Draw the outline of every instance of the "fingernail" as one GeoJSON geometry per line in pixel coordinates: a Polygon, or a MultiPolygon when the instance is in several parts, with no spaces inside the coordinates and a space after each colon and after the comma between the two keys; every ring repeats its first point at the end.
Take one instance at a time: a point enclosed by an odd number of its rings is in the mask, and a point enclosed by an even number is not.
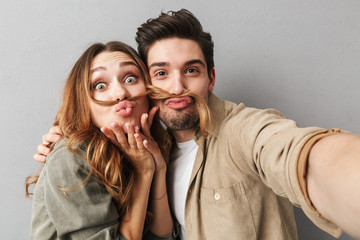
{"type": "Polygon", "coordinates": [[[130,128],[130,124],[128,123],[126,123],[126,127],[129,128],[130,128]]]}
{"type": "Polygon", "coordinates": [[[116,128],[116,124],[114,123],[112,123],[111,126],[112,128],[116,128]]]}

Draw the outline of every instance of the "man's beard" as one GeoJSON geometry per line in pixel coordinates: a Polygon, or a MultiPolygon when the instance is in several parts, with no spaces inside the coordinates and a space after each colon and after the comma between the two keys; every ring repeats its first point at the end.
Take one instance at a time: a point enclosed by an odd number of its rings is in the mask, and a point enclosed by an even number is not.
{"type": "Polygon", "coordinates": [[[164,106],[165,111],[161,111],[162,110],[161,106],[160,109],[159,116],[161,121],[164,123],[169,130],[174,130],[176,131],[181,130],[185,130],[193,128],[197,126],[199,122],[199,114],[196,109],[193,111],[187,111],[186,109],[176,110],[172,110],[168,109],[164,106]]]}
{"type": "Polygon", "coordinates": [[[158,112],[161,122],[170,130],[179,131],[183,130],[194,129],[200,127],[201,133],[205,138],[206,134],[205,127],[207,126],[211,129],[211,114],[209,109],[205,100],[202,96],[192,93],[187,90],[181,94],[172,94],[160,88],[149,85],[147,88],[147,94],[154,102],[159,108],[158,112]],[[170,108],[165,104],[165,101],[170,98],[186,97],[184,96],[190,97],[192,100],[191,105],[183,109],[178,109],[178,110],[170,108]]]}

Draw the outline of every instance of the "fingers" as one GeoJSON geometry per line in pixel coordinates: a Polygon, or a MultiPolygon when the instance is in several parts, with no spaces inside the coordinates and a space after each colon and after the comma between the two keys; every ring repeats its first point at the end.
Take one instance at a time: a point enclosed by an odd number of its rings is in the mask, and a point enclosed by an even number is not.
{"type": "Polygon", "coordinates": [[[50,128],[49,132],[42,136],[42,143],[44,144],[55,143],[59,141],[61,139],[62,135],[59,126],[54,126],[50,128]]]}
{"type": "Polygon", "coordinates": [[[155,157],[159,154],[161,154],[160,150],[158,146],[155,141],[146,139],[144,139],[143,142],[143,144],[146,150],[148,151],[155,157]]]}
{"type": "Polygon", "coordinates": [[[37,151],[38,151],[37,153],[33,155],[33,159],[37,161],[38,162],[45,163],[46,161],[46,157],[50,152],[51,151],[49,147],[48,148],[48,143],[42,143],[37,146],[37,151]]]}
{"type": "Polygon", "coordinates": [[[105,127],[104,127],[100,128],[100,129],[105,136],[110,139],[110,141],[118,147],[121,147],[116,137],[116,136],[113,131],[105,127]]]}
{"type": "Polygon", "coordinates": [[[60,129],[60,127],[58,126],[54,126],[50,128],[49,133],[53,133],[58,135],[62,135],[60,129]]]}
{"type": "Polygon", "coordinates": [[[143,144],[147,151],[151,153],[154,159],[155,163],[155,171],[157,171],[165,167],[166,167],[166,163],[164,158],[160,150],[156,144],[154,142],[146,140],[143,140],[143,144]]]}
{"type": "Polygon", "coordinates": [[[38,153],[37,153],[33,155],[33,159],[37,161],[37,162],[44,163],[46,162],[46,156],[42,155],[38,153]]]}
{"type": "Polygon", "coordinates": [[[149,114],[145,113],[143,114],[142,115],[140,121],[141,122],[141,126],[143,134],[147,137],[151,136],[150,133],[150,128],[148,124],[148,115],[149,114]]]}
{"type": "Polygon", "coordinates": [[[151,127],[154,117],[158,109],[159,108],[155,106],[150,110],[149,114],[149,118],[148,122],[150,128],[151,127]]]}
{"type": "Polygon", "coordinates": [[[116,141],[121,148],[123,149],[129,146],[127,139],[123,130],[119,124],[115,123],[113,123],[112,125],[111,123],[112,130],[115,136],[116,141]]]}
{"type": "Polygon", "coordinates": [[[150,144],[148,140],[143,140],[143,145],[145,146],[146,150],[148,150],[152,155],[155,153],[156,147],[155,149],[154,145],[150,144]]]}
{"type": "Polygon", "coordinates": [[[52,133],[50,132],[42,136],[42,144],[43,144],[47,145],[51,143],[55,143],[59,141],[60,140],[62,136],[54,132],[52,133]]]}
{"type": "Polygon", "coordinates": [[[137,133],[136,134],[135,132],[134,137],[136,141],[136,145],[139,151],[143,151],[145,149],[143,144],[143,140],[141,136],[141,134],[137,133]]]}
{"type": "Polygon", "coordinates": [[[116,123],[112,123],[111,125],[111,129],[105,128],[107,127],[102,127],[101,130],[112,142],[126,153],[131,155],[146,150],[143,143],[144,137],[147,138],[142,134],[141,134],[138,126],[133,127],[130,123],[125,123],[125,127],[127,131],[127,135],[125,135],[124,131],[120,125],[116,123]],[[131,151],[136,151],[132,154],[131,151]]]}
{"type": "Polygon", "coordinates": [[[154,107],[150,110],[149,114],[143,114],[141,117],[141,123],[142,131],[146,137],[151,138],[151,136],[150,129],[155,115],[158,109],[158,107],[154,107]]]}
{"type": "Polygon", "coordinates": [[[37,146],[37,153],[33,155],[33,159],[39,162],[43,162],[42,163],[46,162],[46,157],[50,152],[51,151],[49,147],[50,144],[53,143],[59,142],[62,136],[61,134],[60,127],[58,126],[54,126],[52,127],[51,127],[48,133],[42,136],[42,143],[37,146]]]}
{"type": "Polygon", "coordinates": [[[47,156],[50,152],[51,151],[47,144],[39,144],[37,147],[38,154],[47,156]]]}
{"type": "Polygon", "coordinates": [[[134,131],[135,131],[133,127],[130,123],[126,123],[125,126],[127,129],[127,134],[128,138],[127,138],[129,146],[133,148],[137,145],[134,135],[134,131]]]}

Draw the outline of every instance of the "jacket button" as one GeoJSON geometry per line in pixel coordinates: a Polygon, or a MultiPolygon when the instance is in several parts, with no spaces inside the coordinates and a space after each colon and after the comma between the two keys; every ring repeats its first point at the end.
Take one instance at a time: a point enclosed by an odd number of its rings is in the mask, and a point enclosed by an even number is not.
{"type": "Polygon", "coordinates": [[[215,200],[219,200],[220,198],[220,194],[219,193],[215,193],[214,196],[215,200]]]}

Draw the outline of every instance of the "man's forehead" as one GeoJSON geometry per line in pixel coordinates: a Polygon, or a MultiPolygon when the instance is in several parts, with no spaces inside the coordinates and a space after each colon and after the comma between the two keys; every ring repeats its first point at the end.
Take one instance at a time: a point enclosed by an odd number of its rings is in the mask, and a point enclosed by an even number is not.
{"type": "Polygon", "coordinates": [[[199,62],[205,64],[205,61],[203,53],[198,43],[193,40],[188,39],[174,38],[169,38],[167,39],[159,40],[149,47],[148,56],[147,62],[149,67],[156,65],[170,65],[176,63],[186,64],[192,62],[199,62]]]}

